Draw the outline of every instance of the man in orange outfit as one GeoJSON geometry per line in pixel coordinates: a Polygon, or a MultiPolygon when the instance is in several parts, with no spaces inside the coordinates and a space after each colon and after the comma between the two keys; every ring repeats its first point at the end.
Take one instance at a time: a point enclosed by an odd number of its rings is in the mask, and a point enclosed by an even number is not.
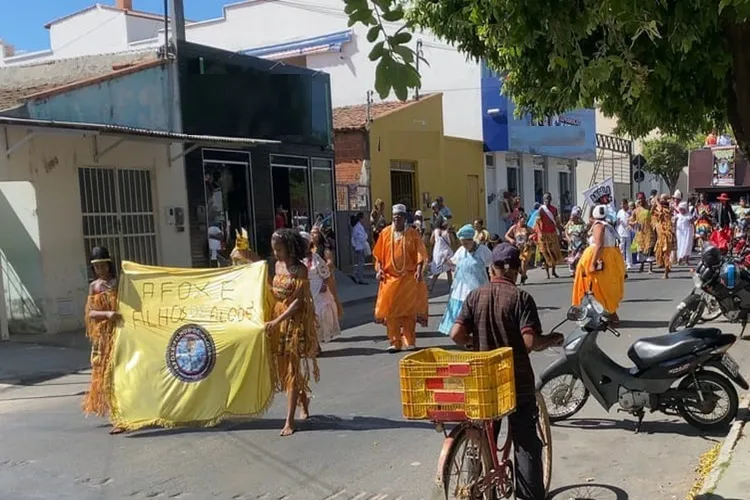
{"type": "Polygon", "coordinates": [[[380,284],[375,309],[375,322],[385,323],[390,344],[389,352],[397,352],[404,348],[411,350],[416,348],[416,323],[426,326],[428,313],[427,287],[423,279],[423,268],[427,260],[426,248],[418,232],[406,224],[406,207],[401,204],[393,205],[392,224],[381,231],[372,253],[375,261],[375,267],[380,284]]]}

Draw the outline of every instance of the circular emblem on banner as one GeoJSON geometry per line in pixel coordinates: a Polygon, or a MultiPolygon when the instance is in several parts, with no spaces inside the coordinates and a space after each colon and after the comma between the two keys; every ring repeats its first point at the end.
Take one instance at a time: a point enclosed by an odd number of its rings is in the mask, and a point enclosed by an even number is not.
{"type": "Polygon", "coordinates": [[[730,166],[728,160],[724,159],[721,159],[718,163],[718,170],[719,174],[723,175],[727,175],[728,174],[730,170],[730,166]]]}
{"type": "Polygon", "coordinates": [[[167,349],[167,365],[171,373],[177,378],[185,382],[194,382],[199,381],[207,377],[214,367],[216,354],[214,341],[208,332],[198,325],[190,324],[178,328],[172,336],[167,349]]]}

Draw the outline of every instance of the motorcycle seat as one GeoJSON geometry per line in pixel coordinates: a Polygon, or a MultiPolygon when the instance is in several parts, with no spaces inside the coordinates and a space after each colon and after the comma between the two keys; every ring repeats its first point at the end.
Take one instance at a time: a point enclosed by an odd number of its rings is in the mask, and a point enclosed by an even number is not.
{"type": "Polygon", "coordinates": [[[674,359],[687,355],[698,349],[709,345],[723,335],[719,328],[689,328],[676,333],[653,337],[642,338],[633,343],[628,352],[628,357],[641,369],[655,365],[667,360],[674,359]]]}

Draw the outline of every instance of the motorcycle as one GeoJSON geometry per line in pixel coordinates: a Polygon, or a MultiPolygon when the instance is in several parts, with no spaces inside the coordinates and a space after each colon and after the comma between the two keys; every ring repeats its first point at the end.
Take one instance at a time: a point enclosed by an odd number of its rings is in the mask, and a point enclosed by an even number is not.
{"type": "Polygon", "coordinates": [[[537,387],[544,398],[552,422],[570,418],[583,408],[590,394],[607,411],[617,404],[621,410],[637,417],[635,432],[639,432],[646,410],[681,416],[687,423],[701,430],[725,429],[735,419],[738,409],[738,395],[733,383],[746,390],[749,386],[739,371],[739,365],[727,352],[737,339],[735,335],[722,333],[718,328],[698,328],[685,330],[676,334],[639,339],[628,349],[628,355],[635,365],[632,369],[620,366],[598,347],[597,338],[601,332],[609,332],[619,338],[620,333],[608,324],[609,318],[603,306],[590,293],[584,297],[581,306],[572,306],[563,321],[554,328],[552,332],[568,321],[577,322],[578,328],[565,339],[564,350],[565,356],[548,367],[542,375],[537,387]],[[580,386],[579,395],[575,397],[576,386],[580,386]]]}
{"type": "Polygon", "coordinates": [[[701,252],[701,260],[693,275],[693,290],[678,306],[667,327],[671,333],[683,328],[693,328],[700,320],[709,321],[715,319],[722,314],[731,322],[741,322],[742,328],[739,338],[744,338],[744,333],[750,314],[750,273],[747,269],[747,258],[746,251],[723,256],[718,248],[712,245],[706,245],[701,252]]]}

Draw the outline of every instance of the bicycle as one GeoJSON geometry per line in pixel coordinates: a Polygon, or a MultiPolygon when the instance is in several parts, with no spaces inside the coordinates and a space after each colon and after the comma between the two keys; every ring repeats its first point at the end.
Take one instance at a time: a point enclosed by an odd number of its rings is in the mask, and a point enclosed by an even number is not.
{"type": "MultiPolygon", "coordinates": [[[[446,500],[456,499],[469,500],[494,500],[498,498],[512,498],[515,488],[515,477],[513,463],[510,457],[512,448],[512,436],[508,422],[504,444],[499,449],[495,437],[495,420],[465,420],[460,422],[449,433],[445,429],[445,422],[435,421],[437,430],[444,433],[445,439],[438,465],[438,482],[443,488],[446,500]],[[468,466],[468,480],[466,484],[460,484],[461,468],[465,462],[468,466]],[[451,480],[455,465],[459,466],[458,477],[455,482],[451,480]]],[[[542,443],[543,474],[545,495],[549,492],[552,469],[552,446],[550,421],[544,399],[538,391],[536,396],[539,413],[537,433],[542,443]]],[[[498,424],[502,426],[503,419],[498,424]]]]}

